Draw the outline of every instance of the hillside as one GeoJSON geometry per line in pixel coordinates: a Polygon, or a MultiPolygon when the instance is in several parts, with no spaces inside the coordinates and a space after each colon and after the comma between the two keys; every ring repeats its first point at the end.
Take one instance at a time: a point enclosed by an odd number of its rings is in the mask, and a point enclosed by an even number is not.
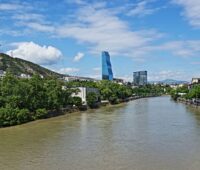
{"type": "Polygon", "coordinates": [[[62,77],[63,75],[52,71],[45,68],[41,66],[25,60],[17,58],[9,57],[11,56],[1,53],[0,54],[0,70],[7,71],[11,72],[12,73],[15,75],[28,74],[28,75],[39,74],[45,76],[43,77],[51,76],[62,77]]]}

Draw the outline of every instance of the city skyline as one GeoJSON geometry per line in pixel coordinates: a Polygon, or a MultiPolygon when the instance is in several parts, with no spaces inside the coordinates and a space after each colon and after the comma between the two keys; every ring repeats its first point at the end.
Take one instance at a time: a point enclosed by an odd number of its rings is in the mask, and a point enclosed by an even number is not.
{"type": "Polygon", "coordinates": [[[193,0],[189,1],[185,0],[172,0],[168,1],[148,0],[137,0],[133,1],[129,0],[110,2],[104,1],[62,0],[58,3],[54,0],[50,0],[46,2],[27,0],[0,0],[0,21],[1,25],[0,32],[0,51],[41,65],[52,70],[62,73],[91,77],[101,79],[101,51],[107,51],[110,53],[113,67],[114,77],[123,78],[132,82],[132,72],[139,70],[148,70],[148,81],[154,81],[168,79],[186,80],[189,81],[194,77],[199,77],[200,73],[199,69],[200,61],[200,2],[193,0]]]}

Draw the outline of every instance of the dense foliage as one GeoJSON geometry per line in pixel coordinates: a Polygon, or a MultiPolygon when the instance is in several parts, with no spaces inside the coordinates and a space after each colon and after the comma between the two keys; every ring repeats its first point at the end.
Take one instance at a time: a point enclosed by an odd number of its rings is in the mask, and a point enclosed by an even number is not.
{"type": "MultiPolygon", "coordinates": [[[[58,110],[69,105],[73,105],[74,103],[69,101],[76,101],[75,105],[78,103],[77,100],[73,100],[71,96],[73,89],[64,89],[62,88],[64,84],[63,82],[53,78],[42,79],[39,75],[35,75],[30,79],[21,79],[17,78],[11,74],[9,72],[4,78],[0,80],[0,126],[6,126],[18,124],[37,119],[44,118],[48,116],[48,110],[58,110]]],[[[80,104],[80,99],[79,102],[80,104]]]]}
{"type": "Polygon", "coordinates": [[[94,82],[85,81],[81,81],[65,82],[53,77],[42,78],[38,75],[34,75],[31,79],[24,79],[16,77],[9,73],[7,73],[6,76],[0,79],[0,127],[14,125],[19,124],[38,119],[45,118],[52,116],[52,110],[56,112],[65,108],[70,108],[74,106],[81,108],[82,104],[82,101],[80,97],[73,97],[72,93],[77,93],[78,91],[77,87],[91,87],[99,89],[99,93],[90,92],[86,96],[87,103],[89,107],[94,108],[100,100],[108,100],[112,104],[116,104],[123,101],[126,101],[126,99],[134,95],[141,96],[147,96],[158,95],[163,94],[164,89],[160,86],[147,85],[147,86],[135,88],[133,89],[130,85],[121,85],[111,81],[106,81],[106,80],[94,82]]]}
{"type": "Polygon", "coordinates": [[[182,87],[178,87],[178,88],[171,91],[171,97],[175,100],[177,100],[180,96],[183,99],[189,100],[196,99],[200,99],[200,85],[193,85],[189,90],[187,85],[186,85],[182,87]]]}
{"type": "Polygon", "coordinates": [[[185,97],[188,99],[195,99],[193,98],[198,99],[200,99],[200,85],[197,85],[195,86],[191,89],[189,91],[185,97]]]}
{"type": "Polygon", "coordinates": [[[138,87],[133,89],[133,93],[138,96],[144,96],[142,97],[153,96],[158,96],[163,94],[167,94],[170,90],[170,87],[166,85],[167,86],[161,85],[155,85],[147,84],[149,85],[138,87]]]}
{"type": "Polygon", "coordinates": [[[90,108],[95,108],[96,104],[96,103],[98,99],[97,98],[99,97],[95,94],[97,93],[91,92],[89,93],[88,93],[86,97],[87,103],[90,108]]]}
{"type": "Polygon", "coordinates": [[[170,93],[171,97],[175,100],[179,99],[177,98],[181,96],[184,97],[189,93],[188,87],[189,86],[185,85],[181,87],[177,87],[176,89],[172,89],[170,93]]]}

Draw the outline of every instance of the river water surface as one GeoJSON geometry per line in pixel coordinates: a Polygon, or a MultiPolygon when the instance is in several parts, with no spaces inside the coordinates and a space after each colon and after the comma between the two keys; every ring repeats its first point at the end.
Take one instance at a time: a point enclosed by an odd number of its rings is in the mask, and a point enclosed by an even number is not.
{"type": "Polygon", "coordinates": [[[135,100],[128,103],[115,106],[103,107],[97,110],[92,110],[80,113],[75,113],[45,120],[38,121],[22,125],[9,128],[0,129],[0,170],[200,170],[200,111],[188,107],[182,104],[171,101],[169,97],[159,97],[157,98],[151,98],[135,100]]]}

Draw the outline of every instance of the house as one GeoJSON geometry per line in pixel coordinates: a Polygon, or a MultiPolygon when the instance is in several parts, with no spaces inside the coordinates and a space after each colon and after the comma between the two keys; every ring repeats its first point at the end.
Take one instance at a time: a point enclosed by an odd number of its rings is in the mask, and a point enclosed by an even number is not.
{"type": "Polygon", "coordinates": [[[191,84],[200,84],[200,78],[192,78],[191,84]]]}
{"type": "Polygon", "coordinates": [[[79,92],[78,93],[74,93],[73,92],[72,97],[80,97],[82,99],[82,103],[85,105],[87,105],[87,99],[86,101],[87,95],[88,94],[91,92],[95,93],[97,96],[96,102],[97,101],[99,100],[100,93],[98,89],[96,88],[82,87],[77,87],[78,90],[79,88],[79,92]]]}
{"type": "Polygon", "coordinates": [[[21,73],[19,77],[21,78],[25,78],[26,79],[31,78],[31,76],[27,74],[22,73],[22,75],[21,73]]]}

